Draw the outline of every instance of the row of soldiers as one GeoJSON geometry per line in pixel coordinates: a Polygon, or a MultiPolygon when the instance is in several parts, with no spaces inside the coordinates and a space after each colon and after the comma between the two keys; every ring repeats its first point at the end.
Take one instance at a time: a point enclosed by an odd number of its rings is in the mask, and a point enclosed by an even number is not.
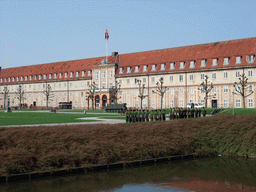
{"type": "Polygon", "coordinates": [[[175,107],[177,108],[170,108],[170,120],[175,119],[184,118],[188,118],[201,117],[201,115],[206,116],[206,111],[204,107],[203,106],[202,110],[199,108],[181,108],[175,107]]]}
{"type": "Polygon", "coordinates": [[[166,119],[166,115],[165,110],[159,110],[159,109],[148,111],[150,110],[141,110],[135,109],[133,110],[127,110],[126,113],[126,123],[131,122],[139,122],[152,121],[156,121],[160,120],[161,121],[165,121],[166,119]]]}
{"type": "MultiPolygon", "coordinates": [[[[126,112],[126,123],[131,122],[137,122],[154,121],[159,121],[157,120],[165,121],[166,119],[166,115],[165,110],[161,110],[159,109],[148,111],[150,110],[143,110],[133,109],[135,110],[128,109],[126,112]]],[[[202,110],[199,108],[181,108],[175,107],[177,108],[170,108],[170,120],[175,119],[184,118],[188,118],[201,117],[201,115],[206,116],[206,112],[205,108],[202,108],[202,110]]]]}

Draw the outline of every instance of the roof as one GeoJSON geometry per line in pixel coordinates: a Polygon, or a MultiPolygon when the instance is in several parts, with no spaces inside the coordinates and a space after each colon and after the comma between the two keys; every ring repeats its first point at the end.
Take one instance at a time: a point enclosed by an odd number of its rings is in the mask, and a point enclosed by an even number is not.
{"type": "MultiPolygon", "coordinates": [[[[118,68],[122,68],[123,68],[123,73],[118,69],[116,76],[141,74],[154,72],[153,73],[177,71],[191,71],[201,69],[210,69],[255,65],[255,60],[251,63],[247,63],[247,56],[254,55],[256,54],[256,36],[251,38],[243,39],[219,42],[195,45],[157,50],[148,51],[123,54],[114,57],[110,56],[108,57],[110,63],[119,63],[118,68]],[[240,64],[236,64],[236,56],[242,56],[242,61],[240,64]],[[228,58],[229,64],[223,66],[224,58],[228,58]],[[206,60],[207,64],[203,68],[201,65],[201,60],[206,60]],[[213,59],[218,59],[218,64],[215,66],[212,65],[213,59]],[[195,67],[190,68],[190,61],[195,61],[195,67]],[[185,68],[180,68],[180,62],[185,62],[185,68]],[[175,68],[170,70],[170,64],[175,62],[175,68]],[[127,73],[127,67],[132,67],[131,73],[127,73]],[[147,71],[143,71],[143,66],[147,65],[148,67],[147,71]],[[165,69],[161,71],[161,64],[165,64],[165,69]],[[153,65],[156,65],[156,71],[151,71],[153,65]],[[139,69],[137,73],[134,69],[137,65],[139,69]]],[[[49,74],[53,74],[58,73],[57,78],[51,80],[57,80],[81,78],[81,74],[78,78],[75,74],[72,78],[68,75],[67,79],[64,77],[60,78],[59,73],[82,71],[91,71],[93,66],[98,66],[105,57],[95,57],[97,58],[92,58],[77,60],[67,61],[45,64],[26,66],[2,69],[0,72],[0,78],[18,77],[25,76],[42,75],[47,74],[47,79],[42,78],[41,81],[49,80],[49,74]]],[[[83,78],[91,78],[87,72],[83,78]]]]}

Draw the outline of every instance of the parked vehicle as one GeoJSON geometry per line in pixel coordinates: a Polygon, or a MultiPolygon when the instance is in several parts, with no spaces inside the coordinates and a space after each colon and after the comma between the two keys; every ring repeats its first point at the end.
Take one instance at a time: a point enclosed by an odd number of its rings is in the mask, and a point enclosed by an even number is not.
{"type": "Polygon", "coordinates": [[[187,108],[202,108],[206,106],[202,103],[198,103],[197,102],[193,103],[187,103],[187,108]]]}

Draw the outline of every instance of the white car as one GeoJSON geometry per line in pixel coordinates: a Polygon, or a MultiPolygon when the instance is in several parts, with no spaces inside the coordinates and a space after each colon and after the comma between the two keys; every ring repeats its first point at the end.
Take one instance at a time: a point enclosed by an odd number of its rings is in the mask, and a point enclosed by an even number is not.
{"type": "Polygon", "coordinates": [[[205,105],[201,103],[195,103],[197,102],[193,103],[187,103],[187,108],[191,108],[191,105],[194,104],[194,108],[201,108],[205,107],[205,105]]]}

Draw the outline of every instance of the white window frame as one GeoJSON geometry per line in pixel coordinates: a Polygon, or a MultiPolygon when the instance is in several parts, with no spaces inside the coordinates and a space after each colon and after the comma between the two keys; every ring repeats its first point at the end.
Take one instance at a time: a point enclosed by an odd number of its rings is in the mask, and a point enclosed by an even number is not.
{"type": "Polygon", "coordinates": [[[207,59],[203,59],[202,61],[201,59],[201,67],[205,67],[207,64],[207,59]]]}
{"type": "Polygon", "coordinates": [[[59,78],[62,78],[62,73],[59,73],[59,78]]]}
{"type": "Polygon", "coordinates": [[[240,108],[241,106],[241,100],[240,99],[236,99],[235,104],[236,108],[240,108]]]}
{"type": "Polygon", "coordinates": [[[215,85],[212,89],[212,93],[216,93],[217,91],[217,87],[215,85]]]}
{"type": "Polygon", "coordinates": [[[148,66],[146,65],[144,65],[143,68],[143,72],[146,72],[148,70],[148,66]]]}
{"type": "Polygon", "coordinates": [[[252,77],[253,75],[253,71],[252,70],[248,70],[248,77],[252,77]]]}
{"type": "Polygon", "coordinates": [[[76,71],[76,77],[79,77],[79,71],[76,71]]]}
{"type": "Polygon", "coordinates": [[[184,94],[184,89],[182,88],[180,88],[179,91],[180,94],[184,94]]]}
{"type": "Polygon", "coordinates": [[[88,71],[88,76],[91,76],[91,70],[88,71]]]}
{"type": "Polygon", "coordinates": [[[228,91],[229,87],[227,86],[223,86],[223,91],[224,93],[228,93],[228,91]]]}
{"type": "Polygon", "coordinates": [[[213,59],[212,66],[217,66],[218,64],[218,58],[214,58],[216,59],[213,59]]]}
{"type": "Polygon", "coordinates": [[[183,109],[184,105],[184,101],[185,100],[181,99],[179,101],[179,107],[182,107],[183,109]]]}
{"type": "Polygon", "coordinates": [[[174,93],[174,88],[170,88],[170,94],[173,95],[174,93]]]}
{"type": "Polygon", "coordinates": [[[135,66],[135,71],[136,73],[139,72],[139,66],[135,66]]]}
{"type": "Polygon", "coordinates": [[[119,73],[122,74],[123,72],[123,68],[121,68],[123,67],[119,68],[119,73]]]}
{"type": "Polygon", "coordinates": [[[152,67],[151,71],[156,71],[156,64],[152,65],[152,67]]]}
{"type": "Polygon", "coordinates": [[[248,107],[253,108],[254,105],[253,100],[252,98],[248,98],[248,107]]]}
{"type": "Polygon", "coordinates": [[[130,84],[130,79],[126,79],[126,84],[130,84]]]}
{"type": "Polygon", "coordinates": [[[69,77],[68,76],[68,72],[65,72],[65,78],[69,77]]]}
{"type": "Polygon", "coordinates": [[[212,79],[216,79],[216,73],[212,73],[212,79]]]}
{"type": "Polygon", "coordinates": [[[183,69],[185,66],[185,62],[180,62],[180,69],[183,69]]]}
{"type": "Polygon", "coordinates": [[[251,55],[247,56],[247,62],[250,63],[254,63],[255,55],[251,55]]]}
{"type": "Polygon", "coordinates": [[[224,108],[228,108],[229,106],[229,100],[224,100],[223,103],[224,105],[223,106],[224,108]]]}
{"type": "Polygon", "coordinates": [[[82,77],[86,76],[85,75],[85,71],[82,71],[82,77]]]}
{"type": "Polygon", "coordinates": [[[183,75],[179,75],[179,81],[182,82],[183,82],[183,75]]]}
{"type": "Polygon", "coordinates": [[[196,61],[190,61],[190,68],[194,68],[195,66],[196,61]]]}
{"type": "Polygon", "coordinates": [[[155,83],[155,77],[151,77],[151,83],[155,83]]]}
{"type": "Polygon", "coordinates": [[[170,75],[170,82],[173,82],[173,75],[170,75]]]}
{"type": "Polygon", "coordinates": [[[44,79],[47,79],[47,75],[45,73],[44,75],[44,79]]]}
{"type": "Polygon", "coordinates": [[[190,74],[190,81],[193,81],[194,79],[194,75],[192,74],[190,74]]]}
{"type": "Polygon", "coordinates": [[[230,57],[228,57],[224,58],[223,66],[224,65],[229,65],[230,61],[230,57]]]}
{"type": "Polygon", "coordinates": [[[162,64],[161,65],[161,69],[159,70],[165,70],[166,68],[166,64],[164,63],[162,64]]]}
{"type": "Polygon", "coordinates": [[[240,77],[240,71],[236,71],[235,73],[235,77],[238,78],[240,77]]]}
{"type": "Polygon", "coordinates": [[[201,75],[201,80],[204,80],[205,78],[205,74],[203,72],[201,75]]]}
{"type": "Polygon", "coordinates": [[[127,73],[131,73],[131,71],[132,67],[127,67],[127,73]]]}
{"type": "Polygon", "coordinates": [[[74,72],[70,72],[70,77],[73,77],[74,76],[74,72]]]}
{"type": "Polygon", "coordinates": [[[112,78],[113,76],[113,71],[111,71],[113,70],[109,71],[109,78],[112,78]]]}
{"type": "Polygon", "coordinates": [[[175,69],[175,62],[171,63],[170,64],[170,69],[175,69]]]}
{"type": "Polygon", "coordinates": [[[194,94],[194,89],[195,88],[191,87],[189,89],[190,94],[194,94]]]}
{"type": "Polygon", "coordinates": [[[242,56],[237,56],[236,59],[236,64],[241,64],[242,60],[242,56]]]}
{"type": "Polygon", "coordinates": [[[223,73],[223,78],[226,79],[228,78],[228,73],[229,72],[225,71],[223,73]]]}

